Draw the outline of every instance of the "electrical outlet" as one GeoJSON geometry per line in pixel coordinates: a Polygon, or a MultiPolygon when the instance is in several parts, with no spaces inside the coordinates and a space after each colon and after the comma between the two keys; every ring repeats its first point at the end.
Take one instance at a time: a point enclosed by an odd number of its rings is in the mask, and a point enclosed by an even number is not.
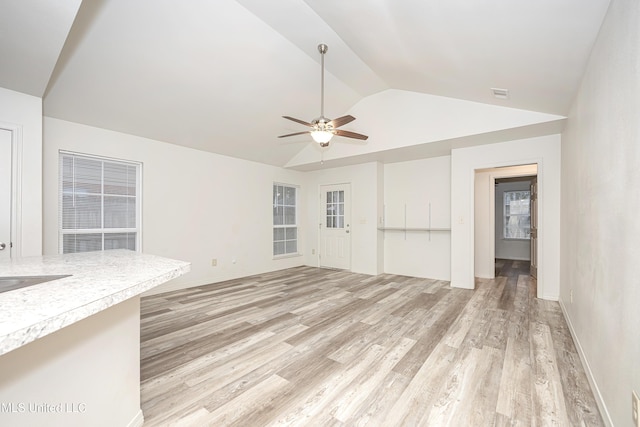
{"type": "Polygon", "coordinates": [[[632,415],[634,422],[635,427],[640,427],[640,399],[635,391],[632,391],[632,415]]]}
{"type": "Polygon", "coordinates": [[[216,265],[217,267],[217,259],[212,259],[211,264],[211,265],[215,267],[216,265]]]}
{"type": "Polygon", "coordinates": [[[311,255],[315,255],[315,249],[312,249],[311,253],[313,254],[311,255]]]}

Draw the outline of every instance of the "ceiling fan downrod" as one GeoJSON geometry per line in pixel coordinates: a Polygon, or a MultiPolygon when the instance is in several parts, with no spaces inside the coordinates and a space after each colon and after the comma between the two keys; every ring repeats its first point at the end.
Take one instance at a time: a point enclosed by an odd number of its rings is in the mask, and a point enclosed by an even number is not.
{"type": "Polygon", "coordinates": [[[318,51],[320,52],[321,56],[321,113],[320,117],[324,119],[324,57],[326,53],[328,50],[328,46],[325,44],[319,44],[318,47],[318,51]]]}

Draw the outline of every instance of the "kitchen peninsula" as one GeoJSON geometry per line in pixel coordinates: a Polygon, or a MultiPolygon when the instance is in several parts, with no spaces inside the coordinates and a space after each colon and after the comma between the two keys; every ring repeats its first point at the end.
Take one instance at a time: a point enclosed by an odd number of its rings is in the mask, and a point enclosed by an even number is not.
{"type": "Polygon", "coordinates": [[[0,293],[0,425],[25,426],[141,426],[143,421],[140,404],[139,372],[140,294],[189,271],[190,263],[124,250],[113,250],[101,252],[20,258],[0,263],[0,277],[67,276],[40,284],[0,293]]]}

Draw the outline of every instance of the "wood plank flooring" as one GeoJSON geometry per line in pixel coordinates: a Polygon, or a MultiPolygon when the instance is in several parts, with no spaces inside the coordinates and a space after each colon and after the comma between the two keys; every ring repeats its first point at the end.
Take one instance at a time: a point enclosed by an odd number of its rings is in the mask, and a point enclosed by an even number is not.
{"type": "Polygon", "coordinates": [[[159,426],[417,426],[599,426],[603,424],[567,326],[557,303],[535,299],[535,284],[523,262],[497,260],[495,280],[478,280],[475,291],[450,288],[448,282],[385,274],[377,277],[306,267],[302,267],[142,298],[141,308],[141,397],[146,427],[159,426]]]}

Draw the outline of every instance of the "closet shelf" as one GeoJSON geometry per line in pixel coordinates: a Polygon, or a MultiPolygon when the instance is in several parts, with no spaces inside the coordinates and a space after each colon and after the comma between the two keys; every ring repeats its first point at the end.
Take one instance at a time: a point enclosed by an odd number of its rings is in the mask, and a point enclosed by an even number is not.
{"type": "Polygon", "coordinates": [[[415,232],[419,232],[423,231],[427,232],[434,231],[450,231],[450,228],[423,228],[415,227],[417,228],[411,227],[379,227],[378,230],[385,231],[398,231],[415,232]]]}
{"type": "Polygon", "coordinates": [[[407,204],[404,205],[404,226],[398,227],[392,227],[386,226],[386,204],[384,207],[384,218],[382,223],[383,225],[382,227],[378,227],[378,230],[385,232],[388,231],[397,231],[404,232],[404,237],[406,241],[407,236],[407,232],[426,232],[428,236],[429,241],[431,241],[431,232],[448,232],[452,230],[450,228],[434,227],[431,226],[432,222],[431,213],[431,204],[429,201],[428,206],[428,227],[407,227],[407,204]]]}

